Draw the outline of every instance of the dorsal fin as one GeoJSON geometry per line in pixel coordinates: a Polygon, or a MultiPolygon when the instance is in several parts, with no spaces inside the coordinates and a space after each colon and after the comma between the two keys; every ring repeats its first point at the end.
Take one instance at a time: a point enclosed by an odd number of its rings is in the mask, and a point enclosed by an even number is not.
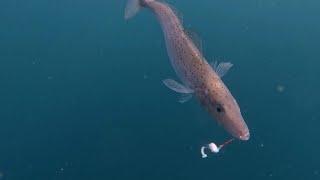
{"type": "Polygon", "coordinates": [[[194,44],[198,49],[201,52],[199,53],[203,53],[203,50],[202,41],[199,35],[194,31],[189,29],[186,29],[184,30],[187,35],[194,44]]]}

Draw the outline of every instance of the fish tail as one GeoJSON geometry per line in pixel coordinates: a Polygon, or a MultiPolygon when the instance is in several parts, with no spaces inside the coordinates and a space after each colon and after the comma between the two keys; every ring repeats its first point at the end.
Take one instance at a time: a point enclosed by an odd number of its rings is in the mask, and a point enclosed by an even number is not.
{"type": "Polygon", "coordinates": [[[140,9],[148,3],[156,0],[128,0],[126,5],[125,12],[125,16],[124,16],[126,20],[127,20],[133,17],[138,13],[140,9]]]}

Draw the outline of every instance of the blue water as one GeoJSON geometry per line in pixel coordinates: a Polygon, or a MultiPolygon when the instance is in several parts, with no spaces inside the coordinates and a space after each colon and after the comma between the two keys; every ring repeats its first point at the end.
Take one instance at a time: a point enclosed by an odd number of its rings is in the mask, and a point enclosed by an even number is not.
{"type": "Polygon", "coordinates": [[[160,81],[166,78],[176,78],[167,56],[161,30],[153,14],[145,10],[128,22],[123,19],[125,0],[116,1],[106,0],[79,1],[71,0],[1,0],[0,9],[0,180],[107,180],[153,180],[238,179],[249,180],[320,179],[320,130],[320,83],[320,50],[320,2],[316,0],[244,0],[240,1],[210,0],[172,0],[168,1],[183,15],[184,26],[197,32],[203,41],[203,52],[208,61],[215,59],[232,62],[234,66],[223,79],[241,106],[242,112],[251,132],[251,139],[247,142],[235,142],[216,155],[211,155],[206,159],[201,159],[200,147],[209,142],[221,143],[230,137],[200,106],[195,99],[182,105],[177,102],[178,95],[166,88],[160,81]]]}

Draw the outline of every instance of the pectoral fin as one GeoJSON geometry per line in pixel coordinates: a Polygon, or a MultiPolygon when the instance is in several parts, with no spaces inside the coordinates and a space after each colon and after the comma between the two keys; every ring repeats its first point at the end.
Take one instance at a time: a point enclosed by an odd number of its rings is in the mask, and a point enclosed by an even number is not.
{"type": "Polygon", "coordinates": [[[170,79],[166,79],[162,81],[164,82],[163,83],[170,89],[176,92],[185,94],[189,94],[194,92],[195,91],[179,83],[174,80],[170,79]]]}
{"type": "Polygon", "coordinates": [[[219,76],[221,78],[225,75],[226,75],[229,70],[233,65],[232,63],[228,62],[222,62],[218,64],[216,60],[215,62],[211,62],[210,64],[214,70],[219,76]]]}

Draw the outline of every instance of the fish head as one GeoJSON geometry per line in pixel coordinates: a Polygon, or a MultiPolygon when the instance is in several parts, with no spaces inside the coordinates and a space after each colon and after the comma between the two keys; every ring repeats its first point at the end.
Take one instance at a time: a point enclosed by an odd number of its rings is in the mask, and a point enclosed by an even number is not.
{"type": "Polygon", "coordinates": [[[200,101],[203,106],[207,109],[211,116],[218,121],[218,123],[222,125],[226,131],[236,138],[243,140],[249,140],[250,136],[249,130],[243,118],[238,104],[232,95],[222,81],[221,81],[216,84],[211,83],[211,86],[207,87],[201,94],[200,101]]]}

